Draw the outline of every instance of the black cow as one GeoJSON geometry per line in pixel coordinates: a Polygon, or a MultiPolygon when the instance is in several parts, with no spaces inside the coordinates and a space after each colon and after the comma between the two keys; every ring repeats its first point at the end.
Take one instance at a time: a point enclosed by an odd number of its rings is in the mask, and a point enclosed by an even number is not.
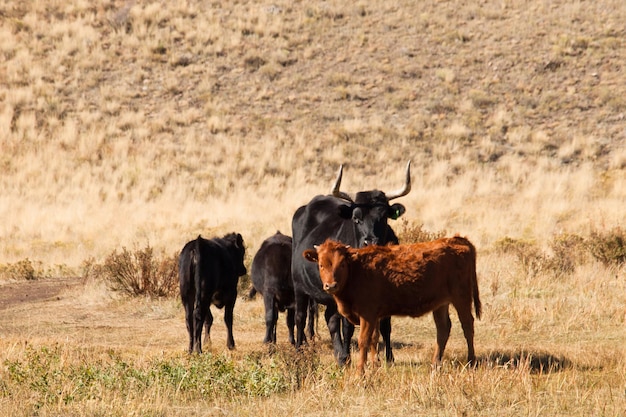
{"type": "MultiPolygon", "coordinates": [[[[409,160],[406,170],[406,180],[402,189],[388,194],[378,190],[358,192],[353,196],[339,190],[342,176],[342,166],[330,194],[315,196],[308,204],[296,210],[292,220],[293,241],[292,272],[296,301],[296,324],[297,328],[296,347],[300,347],[304,340],[304,326],[306,318],[306,309],[310,299],[327,306],[325,317],[331,336],[335,356],[339,364],[343,365],[349,360],[351,339],[355,328],[337,312],[337,305],[331,296],[323,291],[318,266],[305,260],[302,255],[304,251],[322,243],[330,238],[356,248],[373,244],[382,245],[389,243],[398,243],[397,237],[387,222],[387,218],[396,219],[405,212],[405,207],[400,204],[389,205],[390,200],[407,195],[411,188],[409,160]]],[[[386,360],[393,361],[390,339],[391,327],[390,318],[382,319],[380,331],[386,344],[386,360]]]]}
{"type": "MultiPolygon", "coordinates": [[[[266,328],[264,343],[276,343],[276,326],[278,318],[278,313],[287,311],[287,325],[289,333],[289,340],[291,344],[295,344],[294,330],[295,324],[295,300],[293,283],[291,275],[292,238],[277,231],[275,235],[269,237],[261,245],[252,262],[251,269],[251,275],[252,286],[249,293],[249,298],[253,298],[257,292],[262,293],[264,300],[266,328]]],[[[317,314],[317,305],[312,302],[309,308],[309,319],[308,332],[310,338],[314,336],[314,320],[317,314]]]]}
{"type": "Polygon", "coordinates": [[[189,352],[202,353],[201,337],[203,325],[206,319],[206,327],[207,339],[210,340],[210,329],[213,322],[210,306],[212,304],[219,308],[225,308],[224,319],[227,329],[227,347],[232,350],[235,346],[232,330],[234,305],[237,297],[237,288],[239,277],[247,273],[243,261],[245,253],[245,248],[242,236],[237,233],[230,233],[221,238],[205,239],[200,236],[196,239],[189,242],[183,247],[179,257],[179,272],[180,288],[182,303],[185,309],[186,324],[189,335],[189,352]]]}

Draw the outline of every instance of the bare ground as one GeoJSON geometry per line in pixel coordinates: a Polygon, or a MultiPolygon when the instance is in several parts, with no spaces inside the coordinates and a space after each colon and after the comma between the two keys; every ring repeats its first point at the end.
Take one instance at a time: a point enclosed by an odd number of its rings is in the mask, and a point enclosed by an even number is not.
{"type": "MultiPolygon", "coordinates": [[[[104,284],[79,278],[54,278],[0,283],[0,344],[7,348],[22,344],[75,344],[86,348],[121,349],[147,355],[165,353],[182,354],[186,351],[187,343],[183,309],[178,299],[153,300],[137,298],[123,300],[109,291],[104,284]]],[[[434,327],[429,319],[394,318],[392,336],[396,365],[421,363],[428,368],[434,342],[434,327]]],[[[229,354],[235,358],[254,352],[267,352],[268,347],[261,343],[264,333],[263,303],[260,296],[253,300],[239,298],[235,310],[234,334],[238,348],[229,354]]],[[[539,371],[550,369],[557,370],[573,365],[568,358],[543,351],[512,350],[502,351],[479,346],[479,360],[488,366],[509,364],[515,366],[522,362],[532,370],[539,371]],[[524,363],[530,356],[534,362],[524,363]]],[[[212,332],[212,342],[207,346],[205,341],[205,350],[217,353],[228,352],[225,346],[226,334],[221,310],[211,307],[215,320],[212,332]]],[[[316,341],[310,346],[326,356],[326,360],[332,361],[328,332],[322,318],[316,329],[316,341]]],[[[465,346],[455,316],[452,336],[446,355],[461,358],[465,356],[465,346]]],[[[279,346],[287,347],[287,331],[281,314],[278,329],[279,346]]]]}
{"type": "Polygon", "coordinates": [[[120,300],[101,283],[86,281],[80,278],[65,278],[63,279],[44,279],[32,281],[11,282],[0,286],[0,335],[8,340],[28,340],[33,343],[68,342],[75,342],[113,347],[120,346],[149,346],[152,340],[162,348],[171,343],[183,346],[184,324],[176,316],[175,303],[171,301],[127,300],[120,300]],[[170,330],[175,333],[171,340],[167,336],[170,330]],[[153,331],[157,326],[161,330],[157,333],[153,331]]]}
{"type": "Polygon", "coordinates": [[[27,303],[31,303],[35,304],[48,302],[49,301],[60,300],[60,294],[85,284],[81,278],[60,278],[58,279],[52,279],[25,281],[7,282],[0,285],[0,310],[6,310],[27,303]]]}
{"type": "MultiPolygon", "coordinates": [[[[7,348],[25,343],[34,345],[73,344],[88,349],[120,349],[141,354],[185,354],[187,346],[187,335],[184,319],[184,311],[178,297],[169,299],[123,298],[106,288],[104,283],[78,278],[64,278],[0,283],[0,344],[7,348]]],[[[225,353],[237,359],[254,352],[266,353],[268,348],[262,342],[265,330],[263,300],[258,296],[252,300],[239,298],[235,307],[234,332],[237,350],[230,352],[225,347],[226,334],[223,318],[223,310],[211,308],[215,321],[211,332],[211,345],[204,345],[204,350],[220,354],[225,353]]],[[[393,341],[396,364],[403,363],[423,362],[428,365],[434,342],[434,327],[429,319],[422,320],[399,318],[394,321],[393,341]]],[[[327,327],[320,312],[316,341],[310,346],[323,354],[327,360],[333,362],[327,327]]],[[[447,355],[465,355],[464,338],[453,333],[447,355]]],[[[285,315],[281,313],[277,330],[279,346],[288,347],[285,315]]]]}

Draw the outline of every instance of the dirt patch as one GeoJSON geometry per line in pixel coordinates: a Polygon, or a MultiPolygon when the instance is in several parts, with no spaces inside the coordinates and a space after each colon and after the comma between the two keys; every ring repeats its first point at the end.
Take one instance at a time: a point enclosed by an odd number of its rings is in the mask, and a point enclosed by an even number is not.
{"type": "Polygon", "coordinates": [[[0,284],[0,310],[4,310],[16,305],[26,303],[30,304],[40,302],[57,299],[61,293],[79,286],[83,284],[83,279],[78,278],[57,278],[27,281],[12,282],[0,284]]]}

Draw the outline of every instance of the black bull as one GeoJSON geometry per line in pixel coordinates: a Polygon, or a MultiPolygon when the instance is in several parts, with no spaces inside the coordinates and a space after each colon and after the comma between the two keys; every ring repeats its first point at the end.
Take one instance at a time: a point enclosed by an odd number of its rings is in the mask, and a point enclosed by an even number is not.
{"type": "MultiPolygon", "coordinates": [[[[387,222],[387,218],[396,219],[406,211],[402,204],[388,204],[391,199],[402,197],[410,192],[410,160],[406,169],[406,180],[402,189],[388,194],[377,190],[357,192],[354,197],[346,193],[339,191],[342,174],[341,168],[330,195],[314,197],[309,203],[296,210],[292,220],[293,252],[291,265],[296,301],[296,347],[300,347],[305,340],[304,335],[307,308],[310,299],[327,306],[325,316],[333,345],[334,354],[339,364],[343,365],[349,360],[351,341],[355,327],[338,313],[336,304],[332,297],[323,291],[318,266],[305,260],[302,255],[303,251],[320,244],[329,238],[357,248],[373,244],[384,245],[390,243],[398,243],[397,237],[387,222]]],[[[393,361],[390,338],[391,328],[390,318],[381,320],[380,330],[386,346],[386,361],[393,361]]]]}

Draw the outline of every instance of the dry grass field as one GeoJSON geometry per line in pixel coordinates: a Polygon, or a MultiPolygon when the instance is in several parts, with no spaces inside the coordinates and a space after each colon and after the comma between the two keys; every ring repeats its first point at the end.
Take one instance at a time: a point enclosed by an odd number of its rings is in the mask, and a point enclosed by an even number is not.
{"type": "Polygon", "coordinates": [[[19,416],[319,415],[572,416],[618,416],[626,414],[626,270],[623,262],[602,262],[590,244],[596,236],[624,236],[626,187],[626,5],[622,0],[364,1],[116,1],[0,1],[0,414],[19,416]],[[263,334],[262,301],[240,299],[235,309],[236,352],[226,352],[221,312],[217,312],[211,351],[201,357],[187,357],[182,307],[177,299],[123,298],[83,271],[117,249],[149,246],[170,257],[201,232],[205,238],[237,230],[245,237],[250,260],[263,239],[278,230],[289,233],[292,213],[314,195],[327,192],[340,164],[345,164],[343,190],[399,188],[407,160],[412,160],[413,190],[402,201],[408,212],[392,225],[403,238],[416,229],[466,235],[476,244],[484,318],[476,325],[477,370],[459,365],[466,352],[456,316],[445,367],[432,373],[429,362],[435,339],[432,319],[393,319],[396,364],[368,371],[364,380],[332,363],[325,323],[319,323],[319,338],[305,354],[296,354],[285,342],[285,327],[278,328],[281,342],[272,356],[261,343],[263,334]]]}

